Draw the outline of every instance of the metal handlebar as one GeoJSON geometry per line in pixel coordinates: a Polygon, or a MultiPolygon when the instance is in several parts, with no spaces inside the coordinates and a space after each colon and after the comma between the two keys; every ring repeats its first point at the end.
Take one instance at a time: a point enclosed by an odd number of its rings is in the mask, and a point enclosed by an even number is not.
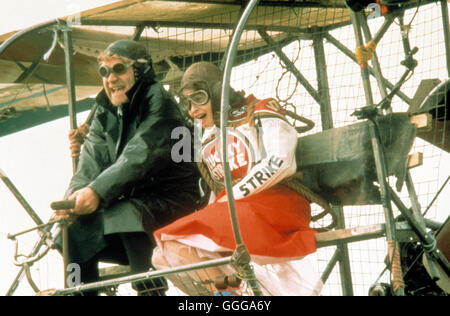
{"type": "Polygon", "coordinates": [[[61,200],[59,201],[55,201],[50,204],[51,209],[54,210],[64,210],[71,209],[75,208],[75,200],[61,200]]]}

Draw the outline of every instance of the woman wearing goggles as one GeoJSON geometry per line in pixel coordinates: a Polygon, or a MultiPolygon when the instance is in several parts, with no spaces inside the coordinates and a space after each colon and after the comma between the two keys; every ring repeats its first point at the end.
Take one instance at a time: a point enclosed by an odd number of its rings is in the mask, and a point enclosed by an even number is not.
{"type": "MultiPolygon", "coordinates": [[[[301,193],[288,187],[283,181],[288,179],[296,172],[296,160],[297,132],[286,118],[281,107],[274,98],[259,100],[251,94],[246,97],[230,88],[227,131],[228,156],[235,207],[243,239],[253,262],[256,277],[260,283],[264,294],[281,295],[317,295],[322,285],[320,278],[308,264],[299,260],[316,250],[315,233],[310,227],[311,210],[309,202],[301,193]]],[[[224,168],[222,163],[220,134],[217,129],[221,124],[220,108],[222,72],[216,65],[206,62],[192,64],[185,72],[180,84],[181,98],[190,117],[201,121],[204,132],[200,137],[202,161],[198,164],[200,172],[214,194],[207,206],[153,232],[158,245],[153,256],[153,264],[160,269],[201,262],[210,259],[216,259],[233,252],[236,246],[228,209],[227,195],[224,189],[224,168]]],[[[189,295],[225,294],[208,282],[231,272],[224,268],[209,268],[203,273],[190,273],[177,279],[168,277],[176,286],[189,295]]],[[[242,288],[233,289],[231,284],[230,292],[240,296],[242,288]]]]}
{"type": "Polygon", "coordinates": [[[212,108],[210,98],[206,90],[196,90],[186,89],[182,91],[180,98],[180,103],[184,111],[188,113],[188,115],[194,119],[201,120],[202,122],[202,127],[206,129],[214,125],[212,108]]]}

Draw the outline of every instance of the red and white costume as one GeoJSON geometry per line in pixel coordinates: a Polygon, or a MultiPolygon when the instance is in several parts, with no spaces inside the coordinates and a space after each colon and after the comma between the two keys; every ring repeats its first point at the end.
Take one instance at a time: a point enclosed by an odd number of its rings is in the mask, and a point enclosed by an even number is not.
{"type": "MultiPolygon", "coordinates": [[[[261,282],[270,284],[265,286],[267,294],[280,295],[302,295],[317,294],[322,283],[312,276],[312,269],[301,259],[314,252],[316,248],[314,236],[316,232],[310,228],[310,204],[304,197],[278,182],[296,173],[295,151],[297,142],[297,133],[284,116],[283,110],[275,100],[269,99],[259,101],[252,95],[247,98],[246,105],[229,112],[229,125],[234,127],[227,129],[227,142],[237,217],[243,241],[252,259],[257,279],[261,282]],[[247,112],[252,104],[254,117],[247,112]]],[[[164,253],[164,241],[175,240],[187,246],[195,248],[201,256],[215,257],[218,252],[234,251],[236,246],[227,202],[217,202],[226,193],[222,191],[210,204],[203,209],[178,220],[161,229],[157,230],[154,234],[161,251],[167,258],[170,254],[164,253]]],[[[221,160],[221,144],[217,126],[205,131],[202,140],[201,155],[208,168],[215,182],[223,182],[223,166],[221,160]]]]}

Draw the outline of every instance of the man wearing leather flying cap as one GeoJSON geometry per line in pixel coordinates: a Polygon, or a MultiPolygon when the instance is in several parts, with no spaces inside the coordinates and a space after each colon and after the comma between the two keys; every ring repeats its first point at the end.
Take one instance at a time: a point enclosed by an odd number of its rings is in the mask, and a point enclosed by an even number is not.
{"type": "MultiPolygon", "coordinates": [[[[184,119],[175,101],[155,78],[151,59],[144,46],[132,40],[121,40],[110,44],[99,58],[99,73],[103,81],[103,89],[96,97],[98,107],[80,155],[78,167],[66,193],[66,198],[76,200],[74,210],[57,212],[59,217],[69,218],[74,222],[69,228],[69,248],[70,262],[80,264],[81,282],[86,283],[98,280],[98,261],[129,264],[132,274],[147,271],[151,268],[152,249],[155,245],[151,233],[156,229],[198,208],[199,194],[198,182],[199,176],[195,165],[190,162],[175,163],[171,157],[171,149],[176,141],[170,138],[173,129],[184,125],[184,119]]],[[[164,295],[165,280],[157,279],[149,295],[164,295]]],[[[149,288],[148,284],[134,284],[134,288],[142,295],[149,288]]]]}

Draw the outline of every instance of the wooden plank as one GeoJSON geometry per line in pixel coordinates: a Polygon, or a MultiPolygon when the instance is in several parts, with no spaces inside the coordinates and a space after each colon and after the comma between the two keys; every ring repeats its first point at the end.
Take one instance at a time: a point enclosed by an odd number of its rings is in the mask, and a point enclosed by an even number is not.
{"type": "Polygon", "coordinates": [[[415,168],[415,167],[423,165],[423,153],[421,152],[417,152],[408,156],[408,162],[407,164],[409,169],[415,168]]]}
{"type": "Polygon", "coordinates": [[[450,126],[449,122],[445,120],[441,120],[433,119],[432,122],[432,126],[430,130],[423,130],[425,131],[419,130],[417,132],[417,136],[430,143],[449,153],[450,153],[450,126]]]}
{"type": "Polygon", "coordinates": [[[384,234],[384,230],[382,224],[377,224],[375,225],[342,229],[316,234],[315,238],[316,238],[317,247],[324,247],[337,244],[339,242],[350,242],[382,237],[384,234]]]}
{"type": "MultiPolygon", "coordinates": [[[[316,234],[315,236],[317,248],[319,248],[336,245],[340,243],[345,243],[361,241],[383,237],[385,236],[385,224],[375,224],[373,225],[342,229],[321,233],[316,234]]],[[[416,235],[411,229],[410,225],[405,222],[396,223],[397,235],[398,241],[405,240],[416,239],[416,235]]]]}
{"type": "Polygon", "coordinates": [[[421,130],[426,131],[430,130],[432,126],[432,115],[429,113],[423,113],[415,115],[414,115],[410,117],[410,122],[416,126],[416,128],[421,130]]]}

